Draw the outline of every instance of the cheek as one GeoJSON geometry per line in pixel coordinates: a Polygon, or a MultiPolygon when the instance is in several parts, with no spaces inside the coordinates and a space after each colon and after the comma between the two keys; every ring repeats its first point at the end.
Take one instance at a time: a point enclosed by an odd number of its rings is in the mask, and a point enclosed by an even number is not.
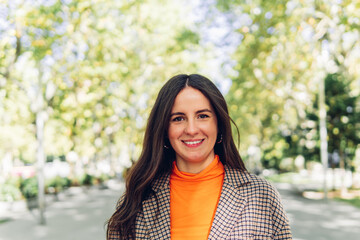
{"type": "Polygon", "coordinates": [[[215,121],[211,123],[208,123],[210,124],[206,127],[209,137],[214,138],[216,139],[218,134],[218,130],[216,121],[215,121]]]}
{"type": "Polygon", "coordinates": [[[179,128],[178,128],[175,126],[170,125],[168,131],[168,136],[170,141],[177,138],[179,134],[179,128]]]}
{"type": "Polygon", "coordinates": [[[216,141],[218,134],[218,132],[216,128],[212,133],[211,135],[212,139],[216,139],[214,140],[216,141]]]}

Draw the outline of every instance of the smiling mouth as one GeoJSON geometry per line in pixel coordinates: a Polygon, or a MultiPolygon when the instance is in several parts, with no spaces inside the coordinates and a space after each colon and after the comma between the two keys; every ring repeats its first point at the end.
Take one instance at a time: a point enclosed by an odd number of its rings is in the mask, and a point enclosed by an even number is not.
{"type": "Polygon", "coordinates": [[[201,144],[204,140],[205,139],[200,139],[202,140],[190,141],[182,141],[185,145],[191,147],[195,147],[201,144]]]}

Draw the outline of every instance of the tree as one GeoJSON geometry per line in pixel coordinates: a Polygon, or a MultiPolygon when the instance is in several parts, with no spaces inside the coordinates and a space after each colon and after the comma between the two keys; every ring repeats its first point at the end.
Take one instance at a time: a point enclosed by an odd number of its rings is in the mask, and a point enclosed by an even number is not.
{"type": "MultiPolygon", "coordinates": [[[[352,96],[350,89],[350,82],[337,72],[333,74],[328,74],[325,79],[325,88],[327,116],[328,148],[330,158],[329,166],[333,168],[339,167],[344,170],[347,169],[355,170],[354,159],[357,145],[360,141],[359,133],[357,129],[359,128],[358,124],[360,117],[360,112],[357,106],[359,100],[359,96],[352,96]]],[[[296,131],[298,136],[297,141],[291,141],[290,144],[296,146],[300,153],[302,154],[310,160],[313,160],[313,156],[319,155],[319,134],[318,115],[315,113],[319,110],[317,104],[315,104],[307,109],[307,117],[310,124],[304,124],[296,131]]]]}
{"type": "MultiPolygon", "coordinates": [[[[31,163],[35,162],[36,140],[43,135],[35,130],[42,126],[44,130],[44,155],[65,156],[71,165],[83,165],[86,170],[92,170],[87,166],[94,165],[105,159],[117,165],[111,168],[118,172],[130,163],[126,155],[134,162],[141,148],[141,141],[147,114],[157,92],[162,83],[172,75],[185,71],[194,72],[205,57],[205,50],[200,50],[198,43],[199,39],[190,19],[184,17],[188,10],[181,0],[168,2],[160,0],[136,1],[115,1],[105,0],[92,2],[87,0],[67,1],[6,1],[0,5],[5,11],[4,21],[6,25],[0,43],[3,52],[0,56],[0,81],[2,104],[0,110],[9,114],[1,114],[1,124],[7,133],[15,129],[21,129],[21,136],[29,136],[20,142],[18,137],[0,136],[0,142],[6,142],[10,139],[14,144],[8,143],[6,151],[31,163]],[[123,162],[117,161],[123,153],[123,162]],[[36,121],[40,117],[43,121],[36,121]]],[[[0,153],[0,159],[7,153],[0,153]]]]}
{"type": "Polygon", "coordinates": [[[355,11],[360,7],[350,1],[280,1],[272,2],[259,0],[242,2],[226,1],[218,1],[218,7],[228,16],[228,21],[232,22],[233,30],[241,34],[242,40],[233,55],[236,64],[233,69],[238,73],[232,77],[232,85],[227,97],[231,111],[242,132],[242,153],[246,156],[249,148],[253,146],[260,147],[262,154],[262,160],[266,167],[273,167],[280,169],[280,163],[287,157],[295,158],[300,153],[298,148],[294,149],[293,142],[299,140],[296,134],[297,128],[305,122],[313,126],[312,119],[307,119],[306,109],[313,102],[318,91],[319,80],[325,78],[327,74],[340,73],[348,80],[350,94],[359,95],[359,89],[356,85],[356,80],[360,74],[353,66],[360,60],[355,55],[360,43],[355,40],[359,33],[356,28],[359,24],[355,19],[355,11]]]}

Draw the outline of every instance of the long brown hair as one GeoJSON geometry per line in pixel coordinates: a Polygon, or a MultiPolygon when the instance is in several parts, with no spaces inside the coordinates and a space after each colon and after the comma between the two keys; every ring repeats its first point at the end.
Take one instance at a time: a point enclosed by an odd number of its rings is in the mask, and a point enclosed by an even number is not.
{"type": "Polygon", "coordinates": [[[214,145],[214,151],[219,157],[222,163],[236,169],[246,170],[246,169],[233,140],[231,126],[231,121],[235,124],[229,116],[226,102],[223,96],[216,86],[210,80],[203,76],[196,74],[187,75],[181,74],[173,77],[165,83],[158,95],[149,117],[145,133],[142,152],[138,160],[131,169],[126,180],[126,188],[125,193],[119,202],[118,208],[108,221],[108,234],[110,229],[118,232],[121,239],[136,235],[134,229],[137,213],[141,210],[142,202],[153,193],[151,187],[153,181],[164,174],[168,174],[171,172],[172,164],[175,159],[175,152],[171,147],[167,139],[167,135],[172,107],[175,99],[179,92],[186,87],[192,87],[202,92],[209,100],[215,111],[218,122],[218,133],[222,138],[222,142],[214,145]]]}

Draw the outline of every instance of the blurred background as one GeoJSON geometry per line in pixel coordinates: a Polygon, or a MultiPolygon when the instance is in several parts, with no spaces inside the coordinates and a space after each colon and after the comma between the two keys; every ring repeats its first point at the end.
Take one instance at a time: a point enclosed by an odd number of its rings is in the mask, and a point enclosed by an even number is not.
{"type": "Polygon", "coordinates": [[[276,1],[174,0],[0,0],[0,239],[76,239],[105,239],[104,223],[110,216],[123,189],[123,176],[140,154],[143,135],[148,115],[159,89],[167,79],[178,73],[199,73],[208,77],[220,88],[228,103],[230,114],[240,131],[240,153],[249,171],[266,177],[278,187],[291,221],[295,239],[339,239],[329,228],[347,232],[349,240],[360,231],[360,1],[346,0],[280,0],[276,1]],[[330,223],[334,216],[344,220],[330,223]],[[334,212],[337,205],[342,212],[334,212]],[[323,211],[310,215],[323,207],[323,211]],[[312,208],[309,213],[302,212],[312,208]]]}

